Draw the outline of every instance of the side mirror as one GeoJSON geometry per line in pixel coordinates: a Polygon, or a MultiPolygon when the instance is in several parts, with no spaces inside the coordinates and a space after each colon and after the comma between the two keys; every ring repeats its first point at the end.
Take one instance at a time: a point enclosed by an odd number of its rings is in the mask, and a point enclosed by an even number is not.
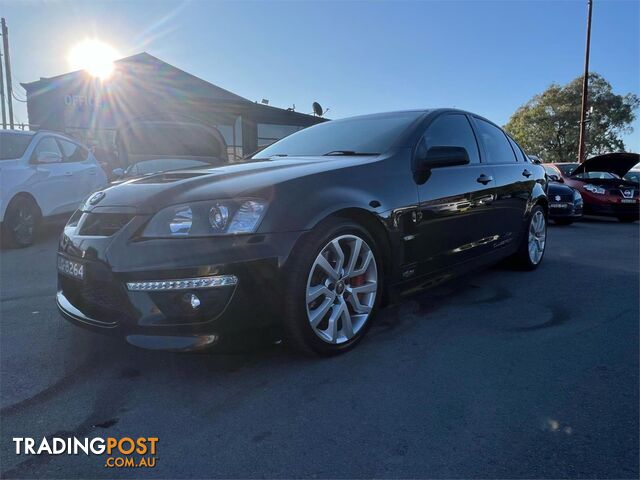
{"type": "Polygon", "coordinates": [[[438,146],[429,148],[424,157],[419,160],[418,170],[425,171],[434,168],[453,166],[464,165],[469,164],[470,162],[467,150],[463,147],[447,146],[438,146]]]}
{"type": "Polygon", "coordinates": [[[47,164],[56,163],[61,163],[62,159],[61,155],[53,152],[39,152],[36,158],[37,163],[47,164]]]}
{"type": "Polygon", "coordinates": [[[115,178],[120,178],[124,177],[125,172],[123,168],[116,168],[112,170],[112,173],[115,178]]]}

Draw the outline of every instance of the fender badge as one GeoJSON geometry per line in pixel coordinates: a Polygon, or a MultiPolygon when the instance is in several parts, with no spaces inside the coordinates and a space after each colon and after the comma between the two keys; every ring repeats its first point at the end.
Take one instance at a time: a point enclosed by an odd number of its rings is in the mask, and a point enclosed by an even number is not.
{"type": "Polygon", "coordinates": [[[106,194],[102,191],[100,191],[95,193],[89,197],[88,202],[91,206],[96,204],[104,198],[106,194]]]}

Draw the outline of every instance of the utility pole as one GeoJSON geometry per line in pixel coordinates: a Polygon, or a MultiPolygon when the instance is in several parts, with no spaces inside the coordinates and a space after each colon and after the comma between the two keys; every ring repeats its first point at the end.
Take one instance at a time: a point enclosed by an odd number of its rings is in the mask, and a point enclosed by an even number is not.
{"type": "Polygon", "coordinates": [[[585,140],[586,118],[588,99],[588,83],[589,65],[590,43],[592,12],[592,6],[593,0],[588,0],[588,9],[587,32],[586,41],[585,62],[582,95],[582,100],[580,124],[579,146],[578,157],[578,162],[581,163],[585,161],[585,140]]]}
{"type": "Polygon", "coordinates": [[[5,129],[7,128],[6,117],[5,99],[4,88],[4,76],[2,63],[3,59],[2,60],[3,55],[0,50],[0,99],[2,119],[2,128],[5,129]]]}
{"type": "Polygon", "coordinates": [[[12,77],[11,72],[9,49],[8,30],[6,24],[5,18],[0,19],[3,41],[4,59],[7,90],[7,99],[9,118],[9,124],[11,129],[14,128],[13,105],[12,77]]]}

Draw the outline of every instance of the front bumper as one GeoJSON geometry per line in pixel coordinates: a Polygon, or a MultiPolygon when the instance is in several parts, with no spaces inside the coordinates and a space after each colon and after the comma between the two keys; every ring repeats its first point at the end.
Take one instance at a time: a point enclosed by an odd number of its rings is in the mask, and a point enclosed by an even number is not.
{"type": "Polygon", "coordinates": [[[549,202],[549,217],[553,219],[558,218],[569,218],[576,219],[582,217],[583,213],[583,202],[563,201],[565,202],[549,202]]]}
{"type": "Polygon", "coordinates": [[[189,238],[133,241],[126,230],[135,229],[135,225],[127,225],[123,231],[111,237],[75,236],[72,228],[66,228],[60,242],[59,255],[84,264],[84,279],[79,280],[62,273],[58,275],[57,306],[64,318],[77,325],[97,331],[122,336],[130,343],[147,348],[189,350],[219,343],[221,339],[254,329],[271,328],[279,322],[282,269],[301,232],[209,238],[189,238]],[[216,276],[233,275],[238,279],[236,284],[194,289],[135,291],[127,288],[127,283],[216,276]],[[188,300],[191,293],[197,296],[199,305],[195,308],[188,300]]]}
{"type": "Polygon", "coordinates": [[[617,202],[603,203],[585,203],[585,213],[593,215],[612,216],[616,217],[621,216],[631,217],[632,216],[638,217],[640,214],[640,205],[637,199],[635,204],[621,203],[617,202]]]}

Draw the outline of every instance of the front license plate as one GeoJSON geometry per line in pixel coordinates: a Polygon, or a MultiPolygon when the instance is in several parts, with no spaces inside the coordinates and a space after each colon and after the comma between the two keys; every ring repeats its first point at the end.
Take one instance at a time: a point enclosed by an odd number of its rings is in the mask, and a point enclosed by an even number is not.
{"type": "Polygon", "coordinates": [[[58,256],[58,271],[63,274],[71,277],[76,279],[83,280],[84,278],[84,265],[79,262],[70,260],[62,256],[58,256]]]}
{"type": "Polygon", "coordinates": [[[638,201],[635,199],[621,199],[621,203],[630,204],[634,204],[638,201]]]}
{"type": "Polygon", "coordinates": [[[568,208],[568,204],[562,203],[551,203],[550,206],[550,208],[568,208]]]}

